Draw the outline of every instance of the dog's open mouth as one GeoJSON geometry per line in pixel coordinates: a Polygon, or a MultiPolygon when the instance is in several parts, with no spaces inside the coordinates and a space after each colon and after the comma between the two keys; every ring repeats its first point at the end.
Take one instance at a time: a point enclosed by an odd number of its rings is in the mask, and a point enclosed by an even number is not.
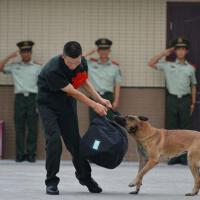
{"type": "Polygon", "coordinates": [[[126,126],[126,119],[124,117],[116,115],[117,116],[114,116],[113,120],[120,125],[124,127],[126,126]]]}

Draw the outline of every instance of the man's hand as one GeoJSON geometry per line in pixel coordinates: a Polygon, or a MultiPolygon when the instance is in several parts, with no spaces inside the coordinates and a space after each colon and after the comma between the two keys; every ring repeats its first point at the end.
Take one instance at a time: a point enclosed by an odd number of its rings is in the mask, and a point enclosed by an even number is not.
{"type": "Polygon", "coordinates": [[[100,98],[99,103],[107,107],[108,108],[112,108],[112,105],[109,100],[102,98],[100,98]]]}
{"type": "Polygon", "coordinates": [[[119,105],[120,104],[116,101],[114,101],[112,105],[112,109],[115,111],[116,111],[119,105]]]}
{"type": "Polygon", "coordinates": [[[101,116],[106,116],[107,114],[107,108],[99,103],[95,103],[95,106],[93,108],[94,111],[101,116]]]}
{"type": "Polygon", "coordinates": [[[148,65],[152,68],[156,69],[156,65],[159,61],[161,58],[166,57],[173,53],[174,49],[175,48],[171,48],[167,49],[161,52],[157,55],[156,54],[153,58],[152,57],[148,63],[148,65]]]}
{"type": "Polygon", "coordinates": [[[17,57],[19,54],[19,50],[15,51],[10,54],[6,56],[7,57],[1,60],[0,61],[0,72],[4,70],[3,69],[6,63],[8,63],[10,59],[17,57]]]}
{"type": "Polygon", "coordinates": [[[190,109],[190,113],[192,116],[192,112],[193,113],[195,108],[195,104],[191,104],[190,109]]]}
{"type": "Polygon", "coordinates": [[[19,50],[17,50],[8,55],[9,60],[10,59],[15,58],[19,55],[19,50]]]}
{"type": "Polygon", "coordinates": [[[92,49],[87,52],[81,56],[86,57],[87,57],[95,53],[96,51],[97,53],[97,48],[93,49],[92,49]]]}
{"type": "Polygon", "coordinates": [[[174,52],[174,48],[169,48],[163,51],[163,56],[167,56],[166,57],[170,55],[174,52]]]}

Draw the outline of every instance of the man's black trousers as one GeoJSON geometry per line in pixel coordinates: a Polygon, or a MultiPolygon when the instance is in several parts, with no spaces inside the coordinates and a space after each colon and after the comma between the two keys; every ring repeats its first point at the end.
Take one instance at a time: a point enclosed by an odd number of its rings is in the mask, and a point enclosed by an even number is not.
{"type": "Polygon", "coordinates": [[[51,104],[45,103],[38,103],[39,112],[42,119],[43,124],[44,128],[46,143],[46,164],[47,176],[45,181],[46,185],[56,185],[59,183],[59,179],[56,175],[59,171],[61,155],[62,151],[62,146],[61,137],[63,140],[65,145],[71,154],[73,163],[76,170],[75,174],[78,180],[82,181],[86,180],[91,177],[91,169],[89,163],[85,160],[80,157],[79,148],[80,137],[79,132],[76,100],[71,97],[66,97],[64,101],[60,104],[52,106],[51,104]]]}

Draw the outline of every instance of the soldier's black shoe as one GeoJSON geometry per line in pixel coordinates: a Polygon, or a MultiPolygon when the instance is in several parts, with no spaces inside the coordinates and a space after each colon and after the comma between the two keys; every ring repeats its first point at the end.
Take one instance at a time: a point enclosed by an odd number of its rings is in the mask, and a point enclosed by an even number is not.
{"type": "Polygon", "coordinates": [[[185,157],[181,157],[181,161],[180,164],[185,165],[189,164],[187,162],[187,158],[185,157]]]}
{"type": "Polygon", "coordinates": [[[182,162],[180,162],[180,158],[178,157],[174,157],[172,158],[168,161],[168,165],[172,165],[179,164],[182,162]]]}
{"type": "Polygon", "coordinates": [[[83,181],[79,181],[81,185],[87,186],[87,187],[89,191],[89,192],[94,193],[101,193],[102,191],[102,189],[93,178],[89,178],[89,179],[83,181]]]}
{"type": "Polygon", "coordinates": [[[57,187],[58,186],[52,185],[50,185],[46,187],[46,194],[53,195],[59,195],[59,191],[57,187]]]}
{"type": "Polygon", "coordinates": [[[22,162],[26,160],[26,159],[25,155],[18,155],[17,154],[16,159],[15,161],[18,162],[22,162]]]}
{"type": "Polygon", "coordinates": [[[27,161],[33,163],[36,161],[35,156],[36,155],[27,155],[27,161]]]}

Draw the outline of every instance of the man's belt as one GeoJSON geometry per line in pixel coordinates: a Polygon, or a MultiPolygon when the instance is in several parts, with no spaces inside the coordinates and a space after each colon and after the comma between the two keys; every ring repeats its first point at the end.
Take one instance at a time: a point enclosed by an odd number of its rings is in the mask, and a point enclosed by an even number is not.
{"type": "Polygon", "coordinates": [[[26,92],[22,93],[16,93],[17,96],[22,96],[27,97],[32,95],[36,95],[36,93],[26,92]]]}
{"type": "Polygon", "coordinates": [[[174,97],[178,99],[181,99],[186,97],[190,97],[191,95],[192,94],[188,94],[182,95],[180,98],[180,96],[168,93],[168,95],[174,97]]]}

